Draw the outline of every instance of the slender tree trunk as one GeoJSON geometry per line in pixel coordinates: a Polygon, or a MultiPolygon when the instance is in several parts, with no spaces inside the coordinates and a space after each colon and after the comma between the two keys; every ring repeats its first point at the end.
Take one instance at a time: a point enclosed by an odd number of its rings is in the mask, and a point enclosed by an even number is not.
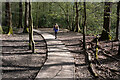
{"type": "Polygon", "coordinates": [[[22,21],[23,13],[22,6],[22,2],[19,2],[19,23],[18,28],[22,28],[22,21]]]}
{"type": "MultiPolygon", "coordinates": [[[[2,7],[0,7],[0,11],[1,9],[0,14],[0,34],[4,33],[3,32],[2,25],[1,27],[2,23],[2,7]]],[[[1,3],[0,3],[1,6],[3,4],[1,3]]]]}
{"type": "MultiPolygon", "coordinates": [[[[38,28],[40,28],[40,23],[41,25],[40,21],[40,17],[38,17],[38,28]]],[[[39,9],[38,10],[39,12],[37,13],[40,13],[40,9],[41,9],[40,5],[38,3],[39,7],[38,6],[39,9]]]]}
{"type": "Polygon", "coordinates": [[[6,22],[5,26],[9,26],[7,25],[8,21],[8,7],[7,9],[8,5],[7,7],[8,3],[6,1],[5,6],[5,24],[6,22]]]}
{"type": "Polygon", "coordinates": [[[78,2],[75,2],[76,10],[76,14],[75,23],[75,27],[74,31],[76,32],[80,32],[79,21],[79,15],[78,6],[78,2]]]}
{"type": "Polygon", "coordinates": [[[85,61],[87,65],[88,63],[90,67],[90,65],[88,57],[89,56],[87,52],[86,51],[86,43],[85,39],[86,31],[86,4],[85,0],[84,1],[83,5],[84,9],[84,17],[83,30],[83,49],[85,57],[85,61]]]}
{"type": "Polygon", "coordinates": [[[86,50],[86,43],[85,39],[86,29],[86,3],[85,1],[83,5],[84,7],[84,19],[83,32],[83,49],[86,50]]]}
{"type": "Polygon", "coordinates": [[[116,32],[116,36],[115,40],[119,40],[118,36],[119,38],[119,34],[120,24],[120,0],[117,4],[117,23],[116,32]]]}
{"type": "Polygon", "coordinates": [[[118,55],[120,55],[120,42],[119,44],[118,55]]]}
{"type": "Polygon", "coordinates": [[[11,10],[11,6],[10,2],[6,2],[6,24],[8,25],[6,25],[8,28],[8,32],[7,30],[8,35],[13,34],[12,25],[12,17],[11,10]]]}
{"type": "Polygon", "coordinates": [[[69,5],[67,3],[66,5],[66,9],[67,7],[66,14],[67,20],[66,21],[68,25],[68,27],[66,28],[70,29],[69,17],[69,7],[68,9],[69,5]]]}
{"type": "Polygon", "coordinates": [[[104,22],[103,26],[104,30],[103,29],[102,34],[100,38],[98,39],[101,40],[111,40],[110,32],[111,22],[111,18],[110,13],[111,15],[111,9],[112,3],[110,2],[105,2],[104,11],[104,22]]]}
{"type": "Polygon", "coordinates": [[[3,32],[3,30],[1,24],[0,25],[0,34],[4,33],[3,32]]]}
{"type": "MultiPolygon", "coordinates": [[[[71,29],[71,31],[74,31],[75,26],[74,28],[75,16],[74,18],[75,14],[74,15],[75,11],[75,5],[73,5],[72,11],[73,15],[72,13],[72,19],[71,26],[72,24],[71,29]]],[[[74,4],[75,4],[75,3],[74,2],[74,4]]]]}
{"type": "MultiPolygon", "coordinates": [[[[38,12],[39,11],[37,11],[36,10],[36,27],[35,27],[37,30],[38,26],[38,12]]],[[[38,5],[38,1],[36,7],[37,5],[37,9],[38,10],[39,4],[38,5]]]]}
{"type": "Polygon", "coordinates": [[[23,33],[28,33],[28,18],[29,14],[28,16],[29,10],[29,6],[28,2],[25,2],[25,15],[24,28],[23,33]]]}
{"type": "Polygon", "coordinates": [[[31,2],[29,2],[29,49],[32,50],[33,54],[35,51],[35,44],[33,38],[33,24],[32,15],[31,6],[31,2]]]}
{"type": "Polygon", "coordinates": [[[4,33],[3,32],[1,24],[0,27],[0,34],[4,33]]]}

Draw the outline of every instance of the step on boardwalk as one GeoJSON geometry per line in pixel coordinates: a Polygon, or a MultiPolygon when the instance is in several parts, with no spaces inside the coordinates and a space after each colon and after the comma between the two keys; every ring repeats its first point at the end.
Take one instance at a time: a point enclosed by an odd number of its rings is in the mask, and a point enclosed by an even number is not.
{"type": "Polygon", "coordinates": [[[70,53],[65,46],[60,40],[54,39],[56,38],[52,35],[48,33],[46,33],[36,30],[33,31],[41,34],[42,34],[42,35],[45,39],[47,43],[48,51],[48,58],[44,65],[41,69],[37,75],[35,80],[45,78],[54,79],[52,80],[59,78],[68,78],[74,80],[74,59],[72,54],[70,54],[70,53]]]}

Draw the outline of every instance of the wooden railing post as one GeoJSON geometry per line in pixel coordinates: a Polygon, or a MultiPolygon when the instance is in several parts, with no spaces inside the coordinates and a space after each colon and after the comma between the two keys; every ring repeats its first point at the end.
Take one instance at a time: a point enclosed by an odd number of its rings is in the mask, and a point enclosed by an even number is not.
{"type": "Polygon", "coordinates": [[[95,49],[96,47],[95,55],[95,59],[98,60],[98,35],[96,35],[96,45],[95,49]]]}

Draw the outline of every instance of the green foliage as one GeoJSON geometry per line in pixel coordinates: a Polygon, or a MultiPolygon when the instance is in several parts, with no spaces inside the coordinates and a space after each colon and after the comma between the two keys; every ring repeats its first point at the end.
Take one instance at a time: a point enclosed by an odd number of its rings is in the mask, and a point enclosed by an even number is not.
{"type": "MultiPolygon", "coordinates": [[[[68,27],[70,24],[71,27],[72,25],[71,30],[74,28],[75,24],[75,10],[74,3],[72,2],[40,2],[33,2],[32,5],[32,13],[33,21],[33,25],[35,28],[40,27],[54,27],[52,26],[56,23],[58,23],[59,26],[60,24],[60,28],[68,28],[68,27]],[[69,24],[66,22],[69,20],[69,24]]],[[[87,27],[86,34],[89,35],[94,35],[101,34],[101,33],[103,29],[104,6],[104,3],[99,3],[97,2],[93,3],[87,2],[86,4],[87,20],[87,27]]],[[[11,4],[12,14],[12,25],[13,27],[17,27],[19,22],[19,3],[12,2],[14,3],[11,4]]],[[[116,21],[117,21],[116,14],[116,4],[114,4],[112,5],[111,22],[111,32],[110,32],[112,39],[113,39],[115,35],[116,21]]],[[[78,3],[79,15],[79,23],[81,30],[83,26],[83,10],[84,10],[83,6],[83,2],[79,2],[81,3],[78,3]]],[[[8,29],[7,27],[3,27],[4,26],[6,25],[5,18],[5,4],[3,1],[2,6],[2,22],[3,31],[5,31],[5,34],[8,29]]],[[[23,2],[23,25],[24,23],[24,15],[25,9],[25,5],[23,2]]],[[[81,31],[82,33],[82,30],[81,31]]]]}

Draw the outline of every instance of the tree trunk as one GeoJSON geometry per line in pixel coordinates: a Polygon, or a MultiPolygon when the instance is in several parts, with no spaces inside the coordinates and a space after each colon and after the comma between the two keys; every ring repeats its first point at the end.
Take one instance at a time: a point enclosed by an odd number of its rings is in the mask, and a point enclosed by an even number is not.
{"type": "MultiPolygon", "coordinates": [[[[6,22],[5,26],[9,26],[7,25],[8,21],[8,7],[7,9],[8,5],[7,7],[8,3],[7,1],[5,4],[5,24],[6,22]]],[[[8,32],[8,31],[7,30],[7,32],[8,32]]]]}
{"type": "Polygon", "coordinates": [[[112,3],[110,2],[105,2],[104,11],[104,22],[103,26],[104,30],[103,29],[102,34],[100,38],[98,39],[101,40],[111,40],[110,32],[111,22],[111,15],[110,17],[111,11],[111,7],[112,3]]]}
{"type": "Polygon", "coordinates": [[[33,54],[35,51],[35,46],[34,43],[35,45],[33,38],[33,25],[32,16],[31,12],[32,14],[31,7],[31,2],[29,2],[29,49],[32,50],[33,54]]]}
{"type": "MultiPolygon", "coordinates": [[[[39,25],[41,24],[40,21],[40,17],[38,17],[38,28],[42,27],[39,25]]],[[[37,13],[40,13],[41,8],[39,4],[38,3],[39,7],[38,5],[38,10],[39,12],[37,13]]]]}
{"type": "Polygon", "coordinates": [[[66,5],[66,9],[67,7],[66,14],[66,19],[67,17],[66,21],[68,25],[68,27],[67,27],[70,31],[70,27],[69,18],[69,7],[68,9],[69,5],[67,3],[66,5]]]}
{"type": "Polygon", "coordinates": [[[23,13],[22,6],[22,2],[19,2],[19,23],[18,28],[22,28],[22,19],[23,13]]]}
{"type": "Polygon", "coordinates": [[[79,15],[78,6],[78,2],[75,2],[76,9],[76,13],[75,22],[75,27],[74,31],[76,32],[80,32],[79,21],[79,15]]]}
{"type": "Polygon", "coordinates": [[[86,4],[85,1],[83,5],[84,7],[84,19],[83,32],[83,49],[86,50],[86,43],[85,39],[86,29],[86,4]]]}
{"type": "MultiPolygon", "coordinates": [[[[0,13],[0,34],[4,33],[3,32],[2,25],[1,27],[2,23],[2,7],[0,7],[1,12],[0,13]]],[[[1,6],[3,4],[1,3],[0,3],[1,6]]]]}
{"type": "Polygon", "coordinates": [[[24,28],[23,33],[28,33],[28,19],[29,7],[28,2],[25,2],[25,15],[24,28]]]}
{"type": "Polygon", "coordinates": [[[6,25],[8,28],[8,32],[7,30],[8,35],[13,34],[12,23],[12,17],[11,10],[11,6],[10,2],[6,2],[6,24],[8,25],[6,25]]]}
{"type": "MultiPolygon", "coordinates": [[[[36,11],[36,27],[35,27],[37,30],[38,26],[38,11],[36,11]]],[[[37,6],[37,10],[39,10],[39,5],[37,1],[37,5],[35,6],[37,6]]]]}
{"type": "Polygon", "coordinates": [[[4,33],[3,32],[1,24],[0,27],[0,34],[4,33]]]}
{"type": "Polygon", "coordinates": [[[92,67],[90,62],[89,61],[89,57],[88,59],[89,56],[87,52],[86,51],[86,43],[85,39],[86,31],[86,4],[85,0],[84,1],[83,5],[84,9],[84,18],[83,31],[83,51],[85,52],[83,52],[85,56],[85,61],[87,65],[88,63],[89,67],[92,67]]]}
{"type": "Polygon", "coordinates": [[[118,53],[120,56],[120,42],[119,45],[118,53]]]}
{"type": "Polygon", "coordinates": [[[117,4],[117,23],[116,32],[116,36],[115,40],[119,40],[119,35],[120,23],[120,0],[117,4]]]}
{"type": "MultiPolygon", "coordinates": [[[[71,31],[74,31],[75,27],[74,28],[75,16],[74,18],[75,14],[74,15],[75,11],[75,5],[73,5],[72,10],[72,14],[73,12],[72,16],[71,27],[71,31]]],[[[74,4],[75,4],[75,3],[74,2],[74,4]]]]}

